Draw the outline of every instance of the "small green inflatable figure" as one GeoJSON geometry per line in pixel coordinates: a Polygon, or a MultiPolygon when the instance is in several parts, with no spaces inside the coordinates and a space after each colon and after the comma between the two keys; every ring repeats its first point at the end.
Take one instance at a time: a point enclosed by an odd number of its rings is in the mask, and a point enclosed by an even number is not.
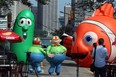
{"type": "Polygon", "coordinates": [[[52,44],[47,47],[47,52],[46,50],[47,54],[46,60],[47,58],[47,60],[50,64],[50,66],[48,70],[49,74],[52,74],[54,72],[54,68],[57,75],[61,74],[60,73],[60,68],[63,61],[65,60],[66,56],[67,49],[62,45],[60,43],[62,40],[57,36],[53,36],[52,40],[51,41],[52,44]]]}
{"type": "Polygon", "coordinates": [[[31,66],[30,66],[29,70],[32,74],[34,72],[33,68],[37,68],[36,69],[39,74],[42,70],[40,66],[40,61],[41,63],[44,59],[44,55],[45,57],[46,53],[43,48],[42,48],[40,39],[36,37],[35,37],[33,41],[33,45],[29,48],[28,52],[30,52],[30,62],[31,66]]]}
{"type": "Polygon", "coordinates": [[[13,28],[13,32],[17,33],[18,34],[23,38],[23,42],[17,43],[12,43],[10,49],[11,47],[11,51],[15,53],[17,57],[18,61],[24,61],[25,64],[26,62],[26,53],[28,50],[32,45],[33,38],[34,34],[34,28],[35,22],[33,13],[29,10],[22,10],[18,15],[15,21],[13,28]]]}

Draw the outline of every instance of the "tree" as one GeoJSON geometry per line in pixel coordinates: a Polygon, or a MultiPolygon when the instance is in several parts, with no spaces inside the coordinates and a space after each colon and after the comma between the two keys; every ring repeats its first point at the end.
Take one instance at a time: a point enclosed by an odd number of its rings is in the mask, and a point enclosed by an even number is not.
{"type": "Polygon", "coordinates": [[[35,30],[34,36],[39,37],[37,36],[42,37],[47,37],[47,33],[48,35],[47,31],[43,31],[42,29],[39,29],[35,30]]]}
{"type": "Polygon", "coordinates": [[[32,5],[31,2],[30,2],[27,0],[22,0],[22,3],[29,6],[30,7],[32,5]]]}
{"type": "Polygon", "coordinates": [[[56,35],[60,37],[61,37],[63,33],[65,33],[71,36],[72,36],[74,32],[74,28],[71,24],[67,24],[67,26],[62,26],[59,30],[55,30],[53,34],[52,32],[52,35],[56,35]]]}
{"type": "Polygon", "coordinates": [[[8,14],[10,10],[10,6],[13,4],[13,0],[0,0],[0,15],[4,14],[4,15],[8,14]]]}
{"type": "Polygon", "coordinates": [[[44,5],[48,4],[50,1],[51,0],[39,0],[40,3],[44,5]]]}

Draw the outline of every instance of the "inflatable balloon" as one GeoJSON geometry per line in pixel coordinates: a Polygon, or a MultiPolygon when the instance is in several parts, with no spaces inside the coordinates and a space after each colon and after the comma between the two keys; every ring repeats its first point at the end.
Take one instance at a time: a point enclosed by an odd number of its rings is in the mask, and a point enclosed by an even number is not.
{"type": "Polygon", "coordinates": [[[66,52],[67,50],[64,46],[60,45],[61,39],[57,36],[53,36],[53,39],[51,41],[52,44],[47,47],[47,52],[46,50],[47,54],[47,57],[46,58],[49,63],[50,63],[50,67],[48,71],[50,75],[51,74],[54,72],[54,68],[57,75],[61,74],[60,73],[60,68],[63,61],[65,60],[66,56],[66,52]]]}
{"type": "Polygon", "coordinates": [[[68,42],[68,39],[70,41],[71,41],[70,39],[72,39],[72,45],[69,43],[71,47],[70,50],[70,52],[73,57],[76,63],[77,62],[81,66],[86,67],[90,67],[90,65],[92,62],[91,49],[92,51],[93,46],[92,46],[95,42],[97,43],[99,38],[103,38],[104,40],[104,44],[107,49],[108,49],[109,59],[108,61],[111,62],[115,60],[116,56],[116,51],[115,53],[116,47],[116,42],[115,44],[116,40],[115,41],[116,37],[116,30],[115,26],[116,24],[116,20],[114,16],[114,8],[112,4],[110,3],[105,3],[95,10],[92,16],[85,19],[81,22],[75,30],[73,38],[70,37],[67,39],[62,40],[64,41],[65,47],[69,48],[69,47],[68,43],[67,44],[66,46],[65,42],[66,44],[66,40],[68,42]]]}
{"type": "Polygon", "coordinates": [[[11,51],[15,53],[17,57],[18,61],[24,61],[25,64],[26,60],[26,53],[28,50],[32,45],[33,38],[34,34],[34,26],[35,22],[33,13],[29,10],[22,10],[18,15],[16,18],[13,28],[13,32],[14,32],[18,34],[23,38],[23,42],[17,43],[12,43],[10,49],[11,47],[11,51]]]}
{"type": "Polygon", "coordinates": [[[34,72],[33,68],[36,68],[38,73],[40,73],[42,70],[40,66],[40,61],[41,63],[44,59],[44,55],[45,57],[46,53],[43,48],[42,48],[40,39],[36,37],[35,37],[33,41],[33,45],[29,48],[28,52],[30,52],[30,62],[31,66],[30,66],[29,70],[32,74],[34,72]]]}

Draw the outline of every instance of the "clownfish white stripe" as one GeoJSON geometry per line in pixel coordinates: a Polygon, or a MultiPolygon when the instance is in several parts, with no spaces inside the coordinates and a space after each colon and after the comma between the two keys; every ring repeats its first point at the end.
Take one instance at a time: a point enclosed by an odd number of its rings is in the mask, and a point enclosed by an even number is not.
{"type": "Polygon", "coordinates": [[[106,33],[107,34],[110,41],[111,49],[110,56],[109,57],[109,61],[112,61],[116,56],[116,51],[115,53],[116,49],[116,46],[111,44],[115,41],[115,39],[116,37],[114,33],[105,25],[97,21],[89,20],[85,20],[80,23],[88,23],[93,24],[100,27],[100,29],[101,27],[105,34],[106,33]]]}

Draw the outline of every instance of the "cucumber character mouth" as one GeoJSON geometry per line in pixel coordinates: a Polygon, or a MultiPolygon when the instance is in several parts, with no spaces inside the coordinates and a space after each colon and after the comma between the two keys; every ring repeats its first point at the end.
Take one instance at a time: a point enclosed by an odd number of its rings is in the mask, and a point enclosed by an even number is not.
{"type": "Polygon", "coordinates": [[[23,38],[26,39],[27,37],[27,33],[25,31],[23,34],[23,38]]]}

